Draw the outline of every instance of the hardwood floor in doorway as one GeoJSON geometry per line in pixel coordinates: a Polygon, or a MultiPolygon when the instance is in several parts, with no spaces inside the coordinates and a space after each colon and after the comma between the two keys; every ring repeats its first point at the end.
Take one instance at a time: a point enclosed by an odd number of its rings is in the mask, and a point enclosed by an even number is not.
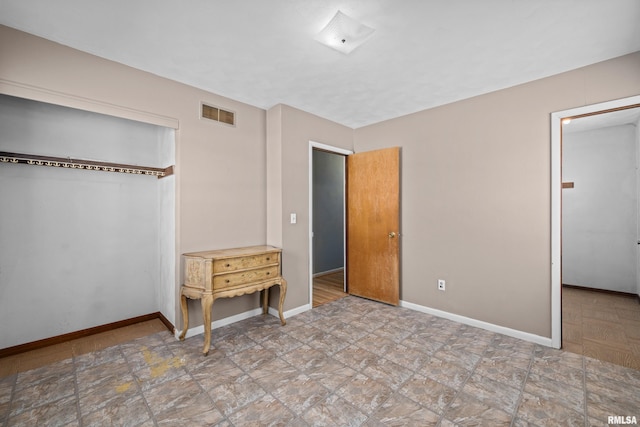
{"type": "Polygon", "coordinates": [[[640,304],[636,296],[630,295],[610,293],[593,290],[563,286],[562,291],[562,346],[564,350],[580,354],[597,359],[640,370],[640,304]]]}
{"type": "Polygon", "coordinates": [[[344,287],[344,271],[342,270],[341,270],[315,277],[313,280],[313,308],[339,299],[349,295],[343,291],[344,287]]]}

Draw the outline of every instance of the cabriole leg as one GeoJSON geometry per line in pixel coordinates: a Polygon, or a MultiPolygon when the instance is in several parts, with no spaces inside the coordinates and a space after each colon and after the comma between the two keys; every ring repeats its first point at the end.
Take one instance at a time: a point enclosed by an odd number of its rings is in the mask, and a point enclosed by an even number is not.
{"type": "Polygon", "coordinates": [[[213,302],[213,297],[210,295],[204,295],[201,302],[202,306],[204,326],[204,342],[203,355],[207,357],[211,344],[211,310],[213,302]]]}
{"type": "Polygon", "coordinates": [[[189,320],[188,315],[187,297],[183,294],[181,292],[181,308],[183,319],[183,329],[179,337],[181,341],[185,339],[186,333],[188,329],[189,320]]]}
{"type": "Polygon", "coordinates": [[[282,277],[280,284],[280,294],[279,303],[278,307],[280,320],[282,325],[286,325],[286,321],[283,314],[283,306],[286,294],[287,288],[287,284],[286,280],[282,277]]]}
{"type": "Polygon", "coordinates": [[[268,312],[269,291],[270,288],[267,288],[262,290],[262,301],[263,315],[266,315],[268,312]]]}

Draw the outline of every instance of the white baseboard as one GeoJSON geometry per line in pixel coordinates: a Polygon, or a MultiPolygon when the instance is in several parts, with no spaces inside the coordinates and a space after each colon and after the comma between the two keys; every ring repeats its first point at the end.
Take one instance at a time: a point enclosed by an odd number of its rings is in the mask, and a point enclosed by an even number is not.
{"type": "MultiPolygon", "coordinates": [[[[214,321],[211,325],[212,330],[250,318],[262,314],[262,308],[257,308],[239,314],[214,321]]],[[[287,319],[311,309],[310,303],[302,306],[283,312],[285,319],[287,319]]],[[[196,327],[188,329],[185,338],[187,338],[204,333],[204,324],[196,327]]],[[[269,307],[268,312],[271,316],[279,317],[278,310],[272,307],[269,307]]],[[[181,332],[180,330],[174,329],[174,335],[177,340],[181,332]]]]}
{"type": "Polygon", "coordinates": [[[549,347],[552,347],[552,342],[551,338],[544,337],[537,335],[509,328],[497,325],[471,318],[427,307],[401,300],[400,302],[400,306],[439,317],[448,319],[460,323],[498,333],[527,341],[549,347]]]}
{"type": "Polygon", "coordinates": [[[344,267],[340,267],[340,268],[333,269],[321,272],[315,273],[311,276],[315,278],[316,277],[333,273],[341,271],[345,270],[344,269],[344,267]]]}
{"type": "MultiPolygon", "coordinates": [[[[257,315],[262,314],[262,308],[257,308],[232,316],[228,317],[218,320],[212,322],[211,325],[212,330],[243,320],[253,317],[257,315]]],[[[200,334],[204,334],[204,324],[196,327],[188,329],[185,337],[188,338],[200,334]]],[[[176,330],[175,334],[176,338],[180,335],[181,331],[176,330]]]]}
{"type": "MultiPolygon", "coordinates": [[[[298,314],[300,314],[311,309],[312,308],[311,304],[305,304],[305,305],[286,311],[282,312],[285,318],[285,320],[298,314]]],[[[273,307],[269,307],[269,314],[270,314],[276,317],[280,317],[277,309],[273,307]]]]}

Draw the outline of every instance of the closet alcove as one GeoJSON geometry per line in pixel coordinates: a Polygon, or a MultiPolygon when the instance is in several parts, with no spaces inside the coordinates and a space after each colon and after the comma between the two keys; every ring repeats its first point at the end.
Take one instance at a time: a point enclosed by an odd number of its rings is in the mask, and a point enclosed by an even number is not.
{"type": "MultiPolygon", "coordinates": [[[[175,324],[175,177],[168,173],[161,179],[155,174],[98,170],[93,168],[51,167],[4,161],[0,163],[0,321],[3,325],[0,344],[3,349],[158,312],[175,324]]],[[[76,162],[86,160],[107,164],[140,165],[163,171],[175,163],[175,129],[4,95],[0,95],[0,151],[61,158],[76,162]]]]}

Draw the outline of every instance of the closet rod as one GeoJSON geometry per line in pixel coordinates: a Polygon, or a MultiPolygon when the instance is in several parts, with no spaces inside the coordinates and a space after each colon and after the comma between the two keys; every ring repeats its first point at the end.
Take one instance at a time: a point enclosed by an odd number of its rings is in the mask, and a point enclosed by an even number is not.
{"type": "Polygon", "coordinates": [[[55,157],[16,153],[0,151],[0,163],[8,163],[58,167],[74,169],[81,169],[112,172],[146,175],[155,176],[159,178],[169,176],[173,174],[173,165],[166,168],[159,168],[97,161],[90,160],[55,157]]]}

